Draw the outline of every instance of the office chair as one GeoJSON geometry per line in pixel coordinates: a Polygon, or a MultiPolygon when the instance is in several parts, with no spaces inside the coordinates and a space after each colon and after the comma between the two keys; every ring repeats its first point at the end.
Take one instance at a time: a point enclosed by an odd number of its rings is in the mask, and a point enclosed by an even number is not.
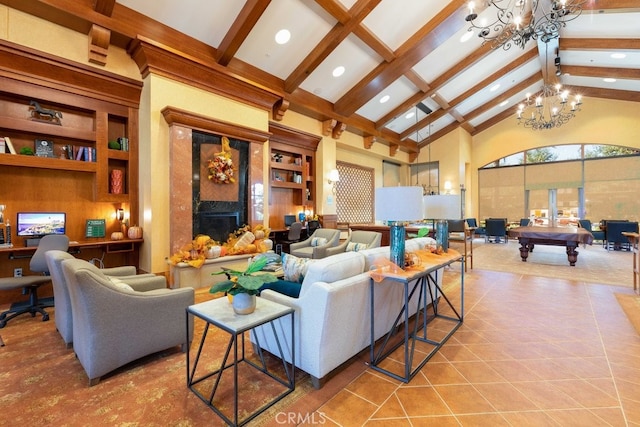
{"type": "Polygon", "coordinates": [[[307,235],[310,236],[314,233],[316,229],[321,228],[320,222],[317,220],[309,220],[307,223],[307,235]]]}
{"type": "Polygon", "coordinates": [[[30,261],[30,270],[39,273],[43,275],[29,275],[18,277],[0,278],[0,290],[9,290],[22,289],[24,294],[29,294],[29,301],[16,303],[12,304],[10,309],[0,314],[0,328],[4,327],[8,321],[19,315],[26,313],[30,313],[33,318],[37,312],[42,315],[42,321],[49,321],[49,314],[43,308],[54,306],[52,299],[44,300],[38,300],[37,290],[40,286],[51,281],[48,268],[45,257],[45,253],[50,250],[60,250],[67,251],[69,246],[69,238],[65,235],[46,235],[41,239],[37,248],[30,261]]]}
{"type": "Polygon", "coordinates": [[[301,222],[294,222],[289,228],[287,239],[279,243],[284,246],[283,247],[282,251],[288,253],[291,243],[299,242],[301,238],[302,228],[303,226],[301,222]]]}

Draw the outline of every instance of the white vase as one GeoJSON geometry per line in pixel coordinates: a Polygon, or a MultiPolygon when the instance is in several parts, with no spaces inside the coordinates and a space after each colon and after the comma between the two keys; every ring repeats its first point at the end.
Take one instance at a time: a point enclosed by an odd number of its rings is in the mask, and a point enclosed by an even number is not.
{"type": "Polygon", "coordinates": [[[255,311],[256,305],[256,295],[253,295],[245,293],[238,293],[233,296],[232,306],[236,314],[249,314],[255,311]]]}

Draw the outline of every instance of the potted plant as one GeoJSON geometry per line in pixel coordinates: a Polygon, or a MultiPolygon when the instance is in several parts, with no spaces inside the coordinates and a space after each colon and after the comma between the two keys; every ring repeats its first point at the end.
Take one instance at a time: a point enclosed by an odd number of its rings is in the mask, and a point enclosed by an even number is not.
{"type": "Polygon", "coordinates": [[[256,296],[259,292],[259,288],[264,284],[274,282],[278,280],[273,274],[267,273],[253,274],[259,272],[265,267],[268,262],[267,257],[259,257],[251,262],[245,271],[240,271],[228,269],[220,272],[212,273],[212,275],[226,274],[230,279],[213,285],[208,292],[213,293],[224,292],[228,295],[233,295],[232,305],[234,310],[237,314],[250,314],[255,310],[256,302],[256,296]]]}

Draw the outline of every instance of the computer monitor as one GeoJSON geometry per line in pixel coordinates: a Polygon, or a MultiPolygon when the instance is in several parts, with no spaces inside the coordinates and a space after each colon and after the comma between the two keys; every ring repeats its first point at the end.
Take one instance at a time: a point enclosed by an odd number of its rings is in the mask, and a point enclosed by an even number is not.
{"type": "Polygon", "coordinates": [[[290,226],[295,222],[296,222],[296,216],[294,215],[285,215],[284,218],[284,223],[285,227],[289,227],[290,226]]]}
{"type": "Polygon", "coordinates": [[[21,237],[38,238],[50,234],[65,234],[65,229],[66,215],[62,212],[19,212],[17,215],[17,235],[21,237]]]}

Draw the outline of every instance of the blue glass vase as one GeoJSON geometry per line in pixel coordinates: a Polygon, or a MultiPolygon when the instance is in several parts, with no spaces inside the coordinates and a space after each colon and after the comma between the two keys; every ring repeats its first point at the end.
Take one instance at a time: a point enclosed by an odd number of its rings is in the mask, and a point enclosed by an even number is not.
{"type": "Polygon", "coordinates": [[[403,268],[405,267],[405,231],[403,223],[392,223],[390,227],[390,261],[397,265],[398,267],[403,268]]]}
{"type": "Polygon", "coordinates": [[[436,223],[435,239],[436,241],[437,247],[441,247],[444,252],[448,252],[449,243],[448,236],[448,220],[437,220],[436,223]]]}

